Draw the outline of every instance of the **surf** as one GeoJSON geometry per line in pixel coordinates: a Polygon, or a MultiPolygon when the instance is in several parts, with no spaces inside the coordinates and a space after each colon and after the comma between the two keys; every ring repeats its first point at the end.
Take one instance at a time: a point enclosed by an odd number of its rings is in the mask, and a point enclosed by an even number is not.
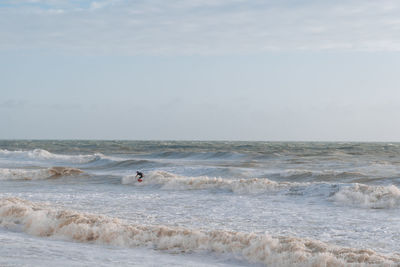
{"type": "Polygon", "coordinates": [[[4,158],[18,161],[23,160],[51,161],[66,162],[80,164],[88,163],[96,161],[105,156],[101,153],[97,153],[90,155],[73,155],[55,154],[43,149],[23,150],[19,150],[11,151],[4,149],[0,149],[0,158],[4,158]]]}
{"type": "Polygon", "coordinates": [[[0,180],[41,180],[53,178],[57,178],[65,176],[76,176],[85,173],[81,170],[76,168],[66,167],[50,167],[52,168],[40,169],[16,169],[0,168],[0,180]]]}
{"type": "Polygon", "coordinates": [[[353,185],[342,187],[338,192],[333,195],[332,199],[337,202],[357,207],[377,209],[384,209],[395,208],[400,207],[400,189],[394,185],[384,186],[374,185],[376,186],[361,184],[353,184],[353,185]]]}
{"type": "Polygon", "coordinates": [[[53,207],[45,204],[37,203],[17,198],[2,198],[0,202],[0,226],[10,230],[24,232],[31,235],[54,238],[87,243],[125,247],[146,247],[151,249],[162,250],[177,253],[190,253],[204,251],[221,254],[230,252],[238,258],[242,258],[255,263],[262,263],[268,266],[388,266],[400,264],[400,255],[383,255],[367,249],[346,248],[310,239],[285,236],[272,236],[268,234],[250,233],[222,230],[213,230],[209,231],[198,229],[160,225],[151,225],[133,224],[116,218],[53,207]]]}

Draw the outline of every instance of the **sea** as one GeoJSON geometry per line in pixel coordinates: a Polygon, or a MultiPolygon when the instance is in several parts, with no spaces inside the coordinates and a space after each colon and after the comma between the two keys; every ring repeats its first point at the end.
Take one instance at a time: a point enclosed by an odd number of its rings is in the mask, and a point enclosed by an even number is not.
{"type": "Polygon", "coordinates": [[[194,141],[44,140],[1,140],[0,146],[0,266],[249,266],[400,266],[400,143],[284,142],[194,141]],[[136,170],[145,174],[142,183],[135,178],[136,170]]]}

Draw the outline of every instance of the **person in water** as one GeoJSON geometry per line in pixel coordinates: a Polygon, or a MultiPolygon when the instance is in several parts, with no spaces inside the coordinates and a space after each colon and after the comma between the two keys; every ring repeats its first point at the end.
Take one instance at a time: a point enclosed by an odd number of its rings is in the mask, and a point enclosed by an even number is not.
{"type": "Polygon", "coordinates": [[[136,181],[141,182],[142,182],[142,179],[144,176],[142,172],[137,171],[136,173],[137,173],[136,177],[134,177],[139,179],[136,181]]]}

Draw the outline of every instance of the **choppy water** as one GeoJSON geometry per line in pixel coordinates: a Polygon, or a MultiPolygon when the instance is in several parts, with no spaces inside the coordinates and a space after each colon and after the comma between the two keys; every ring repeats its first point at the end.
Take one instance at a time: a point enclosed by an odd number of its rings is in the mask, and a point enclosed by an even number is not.
{"type": "Polygon", "coordinates": [[[400,266],[400,144],[378,143],[280,143],[258,142],[188,142],[134,141],[0,141],[0,265],[76,266],[98,265],[103,266],[127,265],[148,266],[328,266],[400,266]],[[144,182],[138,183],[134,177],[137,169],[145,172],[144,182]]]}

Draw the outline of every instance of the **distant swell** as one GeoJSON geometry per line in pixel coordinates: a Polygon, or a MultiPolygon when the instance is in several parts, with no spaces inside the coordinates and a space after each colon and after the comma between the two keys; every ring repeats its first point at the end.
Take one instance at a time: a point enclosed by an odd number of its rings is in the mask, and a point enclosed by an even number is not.
{"type": "Polygon", "coordinates": [[[400,264],[400,256],[387,256],[379,254],[371,250],[340,247],[313,240],[288,237],[273,237],[266,234],[256,234],[222,230],[206,231],[185,228],[162,226],[147,226],[127,223],[118,219],[102,216],[61,209],[57,209],[16,198],[0,199],[0,226],[16,231],[23,231],[29,234],[44,237],[52,237],[83,242],[106,244],[125,247],[133,247],[142,246],[182,253],[200,251],[208,251],[218,253],[231,253],[237,257],[246,259],[250,262],[258,262],[270,266],[377,266],[388,266],[400,264]]]}
{"type": "Polygon", "coordinates": [[[53,168],[41,169],[37,170],[15,169],[0,169],[0,180],[40,180],[59,177],[63,176],[78,175],[84,172],[79,169],[66,167],[51,167],[53,168]]]}
{"type": "Polygon", "coordinates": [[[359,172],[344,171],[326,170],[318,170],[296,169],[289,169],[277,174],[280,176],[292,180],[311,180],[316,182],[321,181],[337,181],[339,178],[342,179],[348,178],[357,179],[367,178],[367,175],[359,172]]]}
{"type": "Polygon", "coordinates": [[[134,175],[126,176],[122,178],[122,184],[130,184],[135,183],[138,185],[162,185],[163,189],[187,190],[210,189],[219,189],[228,190],[237,193],[261,193],[273,190],[291,187],[297,185],[300,183],[277,182],[264,178],[238,179],[212,178],[204,176],[196,177],[185,177],[162,171],[155,171],[147,174],[141,183],[137,183],[134,175]]]}
{"type": "Polygon", "coordinates": [[[368,208],[372,208],[379,209],[399,207],[400,205],[400,189],[394,185],[386,186],[373,186],[361,184],[354,184],[354,185],[341,188],[338,192],[334,194],[333,199],[338,202],[368,208]]]}
{"type": "Polygon", "coordinates": [[[67,155],[55,154],[43,149],[36,149],[28,151],[11,151],[0,149],[0,157],[21,160],[27,159],[30,160],[49,160],[60,161],[79,164],[88,163],[101,159],[103,156],[102,154],[84,155],[67,155]]]}
{"type": "Polygon", "coordinates": [[[108,168],[113,169],[111,168],[124,169],[122,168],[130,169],[138,167],[139,168],[157,166],[162,166],[166,165],[166,164],[148,160],[138,160],[131,159],[127,160],[114,160],[100,167],[104,168],[108,168]]]}
{"type": "Polygon", "coordinates": [[[165,152],[155,153],[148,156],[155,158],[161,158],[166,159],[164,158],[175,159],[187,159],[208,160],[233,160],[243,158],[245,157],[245,155],[233,152],[189,152],[169,151],[165,152]]]}

